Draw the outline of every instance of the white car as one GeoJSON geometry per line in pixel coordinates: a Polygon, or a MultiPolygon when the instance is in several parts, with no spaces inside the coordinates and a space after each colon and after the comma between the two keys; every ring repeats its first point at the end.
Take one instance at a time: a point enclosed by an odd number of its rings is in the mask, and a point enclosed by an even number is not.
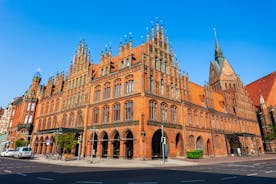
{"type": "Polygon", "coordinates": [[[13,156],[15,152],[16,151],[12,149],[8,149],[6,150],[1,152],[1,156],[8,157],[13,157],[13,156]]]}
{"type": "Polygon", "coordinates": [[[32,154],[31,148],[29,147],[17,147],[15,151],[14,156],[16,158],[31,158],[32,154]]]}
{"type": "Polygon", "coordinates": [[[6,150],[2,150],[0,156],[3,157],[4,157],[6,150]]]}

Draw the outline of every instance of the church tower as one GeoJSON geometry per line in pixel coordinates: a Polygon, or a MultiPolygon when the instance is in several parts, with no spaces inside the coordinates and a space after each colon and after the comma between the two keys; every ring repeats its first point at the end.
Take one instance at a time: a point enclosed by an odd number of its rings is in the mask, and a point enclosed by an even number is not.
{"type": "Polygon", "coordinates": [[[235,88],[237,77],[233,69],[230,64],[224,56],[222,51],[219,45],[219,43],[216,35],[216,31],[214,29],[215,41],[215,52],[214,57],[215,55],[215,60],[210,63],[209,83],[213,90],[218,92],[220,91],[224,91],[233,88],[235,88]]]}

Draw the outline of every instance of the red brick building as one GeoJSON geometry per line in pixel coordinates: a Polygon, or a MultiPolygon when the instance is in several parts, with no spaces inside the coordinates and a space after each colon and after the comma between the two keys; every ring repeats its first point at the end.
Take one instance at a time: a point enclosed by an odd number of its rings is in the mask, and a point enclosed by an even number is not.
{"type": "Polygon", "coordinates": [[[272,152],[270,151],[276,152],[276,143],[275,136],[276,132],[274,132],[273,127],[274,125],[275,127],[276,115],[276,72],[273,72],[247,85],[246,88],[250,97],[251,97],[253,103],[256,108],[256,111],[263,139],[264,149],[268,152],[272,152]]]}
{"type": "Polygon", "coordinates": [[[26,146],[31,143],[30,142],[31,134],[32,136],[33,125],[38,99],[41,94],[42,90],[42,86],[40,84],[41,78],[39,73],[37,72],[33,77],[31,86],[28,89],[23,96],[15,98],[13,102],[12,103],[13,107],[13,111],[11,117],[11,121],[7,129],[8,133],[7,139],[10,143],[9,147],[12,148],[16,148],[15,141],[20,139],[26,141],[26,146]]]}
{"type": "Polygon", "coordinates": [[[72,154],[80,146],[81,156],[86,157],[91,155],[92,139],[96,157],[149,159],[162,156],[161,147],[162,125],[164,129],[164,137],[166,137],[166,151],[169,157],[186,156],[186,150],[202,149],[205,156],[225,156],[231,153],[237,153],[238,147],[242,154],[257,154],[262,152],[261,137],[253,106],[242,83],[222,53],[216,39],[215,61],[211,62],[209,84],[201,86],[190,81],[188,76],[179,71],[178,61],[174,57],[174,51],[169,45],[169,39],[164,34],[164,27],[156,22],[156,28],[151,28],[151,35],[147,33],[145,42],[133,48],[132,37],[127,38],[124,43],[120,43],[119,53],[113,57],[111,48],[101,54],[99,64],[92,63],[90,59],[90,53],[84,41],[81,42],[73,58],[68,75],[58,74],[48,82],[38,103],[32,142],[34,152],[38,154],[56,153],[56,134],[63,132],[76,132],[77,136],[82,134],[82,143],[72,150],[72,154]],[[93,133],[93,126],[98,130],[93,133]]]}

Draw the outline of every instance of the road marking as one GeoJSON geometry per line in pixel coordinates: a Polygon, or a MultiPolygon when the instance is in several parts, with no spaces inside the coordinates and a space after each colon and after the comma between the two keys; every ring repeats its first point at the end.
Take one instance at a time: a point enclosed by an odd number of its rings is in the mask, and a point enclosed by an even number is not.
{"type": "Polygon", "coordinates": [[[104,182],[90,181],[77,181],[74,183],[78,183],[89,184],[101,184],[104,182]]]}
{"type": "Polygon", "coordinates": [[[7,170],[3,170],[3,172],[10,173],[13,171],[7,170]]]}
{"type": "Polygon", "coordinates": [[[159,182],[128,182],[128,184],[157,184],[159,182]]]}
{"type": "Polygon", "coordinates": [[[206,180],[201,179],[199,180],[184,180],[179,182],[186,183],[190,183],[201,182],[205,182],[206,180]]]}
{"type": "Polygon", "coordinates": [[[23,176],[28,176],[26,174],[20,173],[15,173],[18,175],[23,176]]]}
{"type": "Polygon", "coordinates": [[[37,177],[36,178],[36,179],[48,181],[53,181],[54,179],[49,178],[37,177]]]}
{"type": "Polygon", "coordinates": [[[271,169],[270,171],[266,171],[265,173],[272,173],[273,171],[271,169]]]}
{"type": "Polygon", "coordinates": [[[231,176],[233,177],[228,177],[222,178],[219,180],[224,180],[235,179],[238,177],[236,176],[231,176]]]}
{"type": "Polygon", "coordinates": [[[247,174],[247,176],[254,176],[258,174],[259,173],[249,173],[251,174],[247,174]]]}

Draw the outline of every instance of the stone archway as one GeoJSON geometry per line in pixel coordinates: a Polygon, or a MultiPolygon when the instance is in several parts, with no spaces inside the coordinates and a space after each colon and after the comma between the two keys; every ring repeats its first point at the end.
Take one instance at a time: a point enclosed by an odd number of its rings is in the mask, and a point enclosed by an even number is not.
{"type": "MultiPolygon", "coordinates": [[[[155,158],[161,158],[163,157],[162,148],[162,143],[161,141],[162,133],[161,129],[157,129],[159,130],[156,130],[152,137],[152,156],[153,160],[155,158]]],[[[168,145],[166,149],[165,147],[165,156],[167,155],[166,153],[168,153],[168,145]]],[[[164,138],[165,136],[168,144],[168,140],[165,131],[164,134],[164,138]]]]}
{"type": "Polygon", "coordinates": [[[44,141],[43,137],[40,137],[39,146],[40,146],[38,152],[38,154],[43,154],[43,145],[44,141]]]}
{"type": "Polygon", "coordinates": [[[34,143],[34,147],[33,152],[35,154],[38,152],[39,140],[37,136],[34,143]]]}
{"type": "Polygon", "coordinates": [[[129,130],[128,129],[126,136],[126,143],[125,141],[126,148],[126,152],[125,154],[127,159],[132,159],[133,157],[133,135],[131,131],[129,130]]]}
{"type": "Polygon", "coordinates": [[[196,149],[199,150],[203,150],[203,140],[201,136],[199,136],[196,141],[196,149]]]}
{"type": "Polygon", "coordinates": [[[114,132],[113,143],[112,141],[113,147],[113,158],[119,158],[120,156],[120,136],[118,131],[116,131],[114,132]]]}
{"type": "Polygon", "coordinates": [[[176,136],[175,144],[176,148],[176,156],[179,156],[183,154],[183,149],[184,151],[183,146],[183,141],[182,137],[180,133],[179,132],[176,136]]]}
{"type": "Polygon", "coordinates": [[[93,143],[93,149],[91,149],[91,153],[94,149],[93,157],[96,157],[97,153],[97,150],[98,146],[97,145],[98,141],[98,137],[96,133],[94,133],[94,140],[93,137],[93,132],[91,136],[91,141],[95,141],[93,142],[91,142],[91,148],[93,143]]]}
{"type": "Polygon", "coordinates": [[[213,155],[213,149],[212,144],[210,139],[208,139],[206,144],[207,146],[207,154],[208,156],[213,155]]]}
{"type": "Polygon", "coordinates": [[[230,152],[230,154],[241,154],[239,153],[238,152],[238,147],[241,152],[242,146],[242,145],[240,141],[238,136],[233,136],[229,138],[230,152]]]}
{"type": "Polygon", "coordinates": [[[102,156],[103,158],[107,158],[108,154],[108,136],[106,132],[104,132],[102,138],[102,156]]]}

